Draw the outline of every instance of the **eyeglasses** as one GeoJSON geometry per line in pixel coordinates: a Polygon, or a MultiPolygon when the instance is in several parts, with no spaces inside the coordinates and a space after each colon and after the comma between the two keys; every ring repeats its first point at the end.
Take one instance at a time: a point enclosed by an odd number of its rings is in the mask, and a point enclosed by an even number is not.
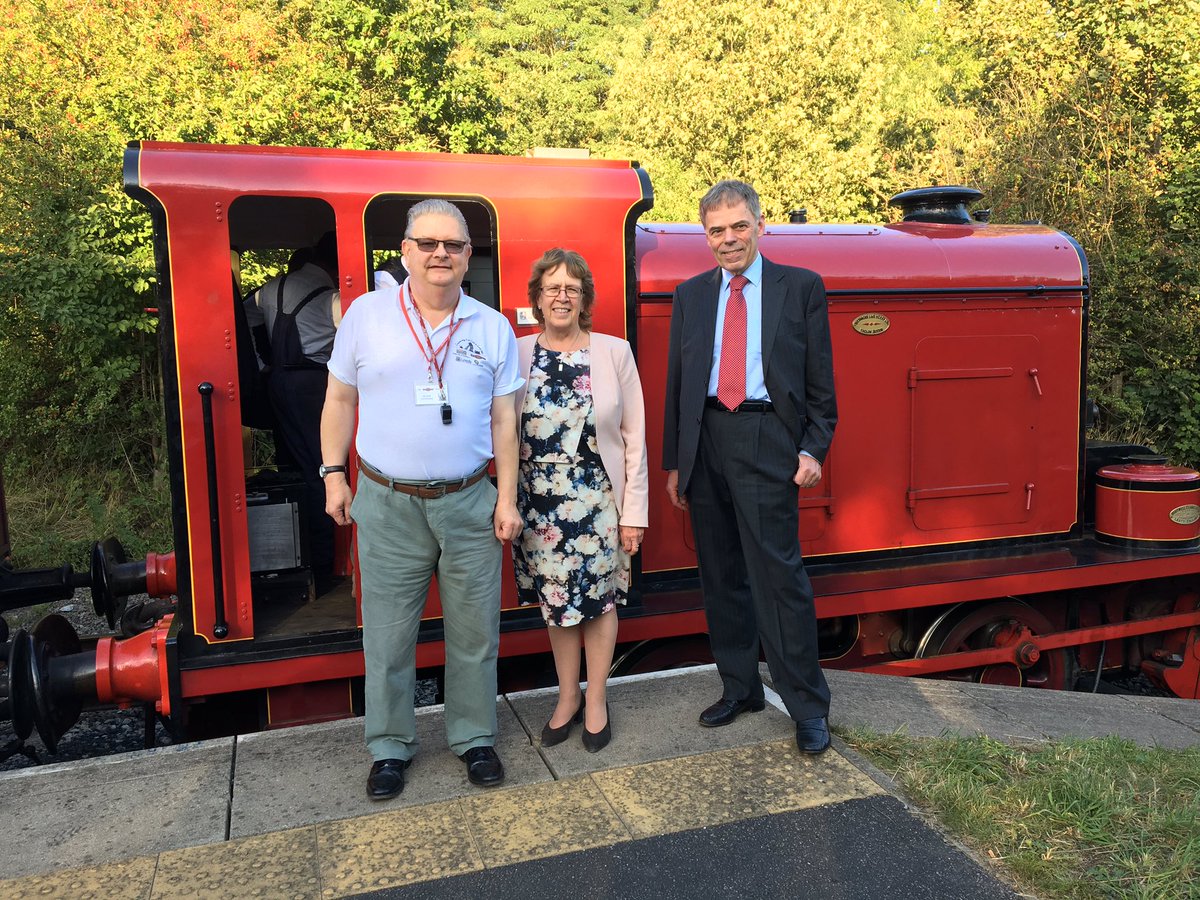
{"type": "Polygon", "coordinates": [[[443,246],[448,254],[455,255],[462,253],[467,245],[468,241],[456,240],[441,240],[425,238],[414,238],[410,237],[406,239],[414,242],[419,250],[427,253],[436,251],[439,244],[443,246]]]}
{"type": "Polygon", "coordinates": [[[561,294],[565,294],[572,301],[580,299],[582,295],[582,288],[575,286],[545,286],[540,288],[540,292],[543,297],[550,298],[555,298],[561,294]]]}

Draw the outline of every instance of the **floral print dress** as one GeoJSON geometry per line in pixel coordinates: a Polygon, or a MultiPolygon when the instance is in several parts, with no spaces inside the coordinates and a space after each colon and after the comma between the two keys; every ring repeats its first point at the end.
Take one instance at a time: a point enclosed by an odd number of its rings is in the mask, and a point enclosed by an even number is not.
{"type": "Polygon", "coordinates": [[[539,603],[547,626],[570,626],[598,617],[626,601],[630,578],[630,558],[620,546],[617,510],[613,490],[598,452],[591,388],[589,348],[559,354],[536,343],[521,418],[520,464],[518,482],[518,505],[524,521],[523,533],[512,545],[519,602],[523,605],[539,603]]]}

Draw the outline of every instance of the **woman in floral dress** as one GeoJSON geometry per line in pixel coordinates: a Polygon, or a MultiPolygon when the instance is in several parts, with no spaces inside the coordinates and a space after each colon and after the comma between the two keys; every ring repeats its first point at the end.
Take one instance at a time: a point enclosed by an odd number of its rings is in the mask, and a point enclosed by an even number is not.
{"type": "Polygon", "coordinates": [[[606,699],[606,681],[617,639],[617,607],[625,604],[630,581],[630,555],[638,551],[647,522],[648,487],[643,396],[630,345],[625,340],[589,331],[596,290],[592,274],[580,254],[555,247],[535,262],[529,283],[529,299],[542,331],[518,340],[526,386],[517,399],[520,416],[520,460],[517,501],[524,521],[523,533],[513,545],[518,597],[523,605],[539,604],[548,629],[560,687],[557,707],[541,733],[543,746],[564,742],[574,722],[584,722],[583,746],[594,753],[609,742],[612,732],[606,699]],[[580,684],[580,646],[586,657],[588,691],[585,702],[580,684]]]}

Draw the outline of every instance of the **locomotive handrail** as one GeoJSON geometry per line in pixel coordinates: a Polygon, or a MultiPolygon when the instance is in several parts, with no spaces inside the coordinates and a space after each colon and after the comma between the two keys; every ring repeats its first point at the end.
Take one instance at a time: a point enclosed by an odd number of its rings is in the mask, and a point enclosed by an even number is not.
{"type": "Polygon", "coordinates": [[[197,389],[201,398],[205,447],[205,457],[210,519],[210,535],[213,575],[214,623],[213,636],[219,639],[228,636],[228,627],[225,613],[223,572],[221,550],[221,535],[218,506],[217,471],[215,452],[215,438],[212,411],[212,396],[214,388],[210,382],[202,382],[197,389]]]}

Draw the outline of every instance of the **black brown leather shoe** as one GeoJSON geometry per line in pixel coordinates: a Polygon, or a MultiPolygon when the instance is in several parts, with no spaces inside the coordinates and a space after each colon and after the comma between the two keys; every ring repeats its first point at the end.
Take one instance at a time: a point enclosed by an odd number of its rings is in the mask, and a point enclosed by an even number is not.
{"type": "Polygon", "coordinates": [[[815,717],[798,722],[796,726],[796,740],[798,748],[802,753],[815,755],[823,753],[830,745],[830,737],[826,717],[815,717]]]}
{"type": "Polygon", "coordinates": [[[367,796],[373,800],[382,800],[389,799],[400,794],[404,788],[405,780],[404,772],[410,764],[410,760],[392,759],[377,760],[372,765],[367,781],[367,796]]]}
{"type": "Polygon", "coordinates": [[[504,771],[503,766],[494,748],[490,746],[483,746],[470,749],[460,756],[467,767],[469,781],[475,785],[488,787],[500,785],[504,779],[504,771]]]}
{"type": "Polygon", "coordinates": [[[700,713],[699,721],[701,725],[708,727],[717,727],[730,724],[743,712],[756,712],[765,709],[765,702],[763,698],[747,698],[740,700],[731,700],[723,697],[700,713]]]}

